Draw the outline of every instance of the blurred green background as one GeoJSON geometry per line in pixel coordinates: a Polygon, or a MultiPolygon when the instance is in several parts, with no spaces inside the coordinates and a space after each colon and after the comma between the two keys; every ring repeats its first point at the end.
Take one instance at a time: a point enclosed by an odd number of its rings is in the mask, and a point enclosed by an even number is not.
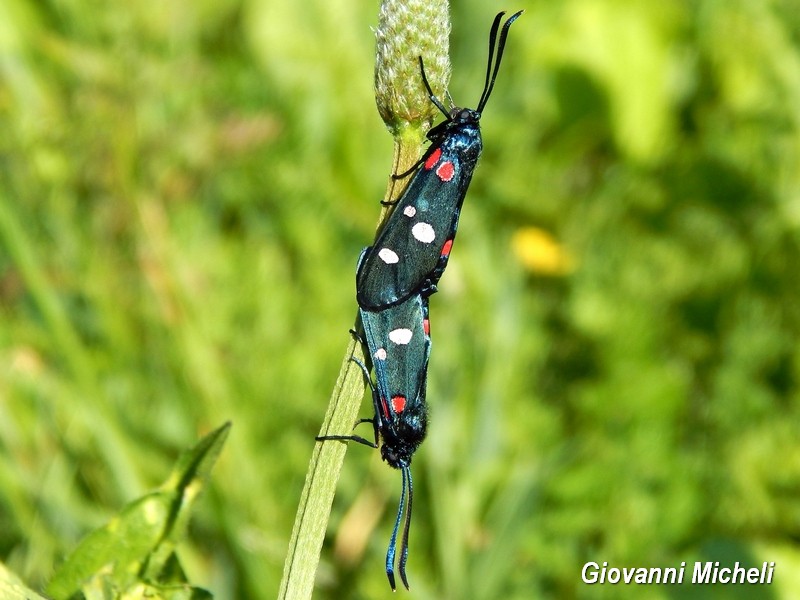
{"type": "MultiPolygon", "coordinates": [[[[483,120],[485,151],[466,201],[455,251],[431,307],[433,347],[429,378],[430,432],[414,461],[415,497],[409,570],[413,598],[799,598],[800,585],[800,6],[797,0],[529,1],[518,4],[465,0],[453,4],[451,93],[458,104],[475,106],[483,81],[488,27],[498,9],[528,9],[512,30],[503,67],[483,120]],[[673,566],[698,560],[778,563],[772,587],[586,586],[580,568],[590,560],[621,566],[673,566]]],[[[235,424],[181,555],[191,580],[223,598],[274,598],[305,470],[355,320],[354,269],[359,250],[371,240],[391,163],[392,141],[373,107],[372,78],[377,3],[348,0],[139,0],[130,3],[77,0],[3,0],[0,4],[0,559],[37,589],[80,537],[165,478],[180,450],[229,418],[235,424]]],[[[382,598],[390,595],[382,564],[400,491],[400,474],[381,464],[379,453],[355,446],[348,454],[318,575],[317,598],[382,598]]]]}

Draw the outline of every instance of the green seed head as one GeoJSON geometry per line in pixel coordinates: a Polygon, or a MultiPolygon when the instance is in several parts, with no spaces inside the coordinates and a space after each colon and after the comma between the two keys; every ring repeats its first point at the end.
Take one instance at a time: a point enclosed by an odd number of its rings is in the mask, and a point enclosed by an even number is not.
{"type": "Polygon", "coordinates": [[[379,23],[376,33],[377,48],[375,76],[376,103],[381,116],[393,135],[398,136],[409,128],[428,129],[437,117],[439,111],[431,102],[423,84],[420,72],[418,57],[422,57],[427,78],[435,94],[441,98],[447,88],[450,74],[449,50],[449,8],[447,0],[383,0],[380,10],[379,23]]]}

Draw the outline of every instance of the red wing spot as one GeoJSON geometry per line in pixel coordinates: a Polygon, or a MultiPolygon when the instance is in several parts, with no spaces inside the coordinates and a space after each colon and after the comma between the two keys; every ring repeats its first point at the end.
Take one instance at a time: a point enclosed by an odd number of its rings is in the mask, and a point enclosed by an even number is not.
{"type": "Polygon", "coordinates": [[[405,408],[406,404],[406,400],[405,396],[398,395],[392,397],[391,402],[393,410],[397,414],[402,413],[405,408]]]}
{"type": "Polygon", "coordinates": [[[423,326],[424,334],[427,336],[431,335],[430,334],[430,326],[429,319],[423,319],[423,326]]]}
{"type": "Polygon", "coordinates": [[[455,169],[453,163],[449,161],[445,161],[436,170],[437,176],[443,181],[447,182],[451,181],[454,175],[455,169]]]}
{"type": "Polygon", "coordinates": [[[438,161],[442,153],[441,148],[437,148],[428,158],[425,163],[424,166],[426,170],[431,170],[438,161]]]}
{"type": "Polygon", "coordinates": [[[453,244],[453,240],[451,239],[446,241],[442,248],[441,252],[441,256],[448,257],[451,250],[453,244]]]}

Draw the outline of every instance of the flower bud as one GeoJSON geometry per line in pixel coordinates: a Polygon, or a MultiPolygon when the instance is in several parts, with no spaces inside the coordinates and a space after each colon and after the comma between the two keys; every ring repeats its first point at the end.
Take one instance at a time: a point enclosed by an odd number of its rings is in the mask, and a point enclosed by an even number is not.
{"type": "Polygon", "coordinates": [[[377,50],[376,55],[375,80],[376,101],[379,113],[393,135],[398,136],[407,128],[428,129],[440,113],[430,100],[422,80],[419,64],[419,56],[423,59],[426,76],[436,96],[443,99],[449,81],[450,73],[449,48],[449,6],[447,0],[383,0],[380,8],[379,23],[376,33],[377,50]]]}

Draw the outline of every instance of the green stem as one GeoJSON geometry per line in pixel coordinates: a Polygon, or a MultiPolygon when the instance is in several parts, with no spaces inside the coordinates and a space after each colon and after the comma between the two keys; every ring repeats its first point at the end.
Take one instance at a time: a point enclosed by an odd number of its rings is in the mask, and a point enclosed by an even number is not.
{"type": "MultiPolygon", "coordinates": [[[[313,590],[314,578],[340,471],[348,444],[339,442],[317,442],[313,451],[300,501],[285,563],[279,598],[284,599],[310,598],[313,590]]],[[[348,346],[321,430],[320,435],[349,432],[356,421],[365,389],[363,374],[358,366],[349,357],[364,358],[359,344],[352,340],[348,346]]]]}

